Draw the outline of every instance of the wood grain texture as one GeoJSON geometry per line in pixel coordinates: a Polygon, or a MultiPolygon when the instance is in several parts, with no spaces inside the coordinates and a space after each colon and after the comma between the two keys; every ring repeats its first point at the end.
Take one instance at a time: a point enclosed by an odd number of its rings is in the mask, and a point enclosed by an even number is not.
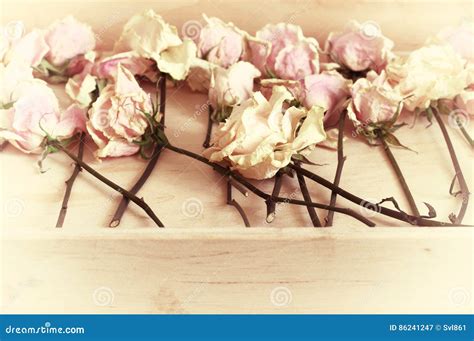
{"type": "Polygon", "coordinates": [[[472,313],[472,229],[449,230],[437,229],[386,229],[370,230],[333,229],[233,229],[229,231],[210,229],[197,229],[154,231],[105,231],[99,234],[95,229],[87,229],[79,233],[69,230],[35,233],[33,229],[4,236],[2,248],[3,257],[2,312],[16,313],[246,313],[472,313]]]}
{"type": "MultiPolygon", "coordinates": [[[[120,197],[86,174],[80,174],[74,187],[64,229],[53,229],[59,211],[65,182],[72,170],[72,163],[63,155],[53,155],[45,161],[46,173],[40,174],[36,166],[37,156],[25,155],[8,145],[0,154],[1,311],[11,313],[342,313],[472,313],[473,277],[473,230],[469,228],[425,228],[402,227],[368,229],[356,221],[340,214],[334,215],[334,229],[299,228],[312,225],[305,208],[279,204],[276,218],[271,225],[265,224],[265,204],[253,196],[246,198],[235,191],[235,197],[248,214],[251,224],[262,228],[245,229],[236,210],[226,204],[225,181],[207,167],[184,157],[165,151],[151,177],[140,193],[169,228],[158,231],[140,209],[131,205],[118,229],[106,229],[120,197]],[[281,307],[272,303],[272,292],[281,287],[291,294],[291,301],[281,307]],[[188,206],[197,202],[197,214],[188,206]]],[[[111,46],[125,20],[136,12],[152,7],[182,30],[187,20],[199,20],[202,12],[229,20],[252,32],[269,22],[288,21],[302,25],[307,35],[316,36],[321,43],[329,31],[342,28],[348,19],[373,20],[396,42],[398,49],[407,50],[421,45],[427,37],[443,27],[472,17],[472,1],[348,1],[165,1],[155,2],[105,1],[6,1],[1,2],[1,20],[3,25],[12,20],[22,20],[27,27],[46,27],[52,20],[71,14],[93,25],[102,46],[111,46]]],[[[449,195],[448,190],[454,172],[439,128],[422,119],[411,129],[404,127],[396,133],[403,143],[415,149],[417,153],[396,149],[394,153],[422,212],[424,200],[436,208],[439,220],[446,220],[449,214],[458,210],[460,202],[449,195]]],[[[374,202],[393,195],[406,210],[407,203],[381,148],[370,147],[362,140],[352,136],[352,128],[347,124],[346,161],[340,186],[374,202]]],[[[207,123],[206,96],[192,93],[185,87],[168,88],[167,131],[173,144],[200,153],[207,123]]],[[[145,161],[134,157],[98,162],[92,157],[93,145],[88,144],[85,158],[93,167],[123,186],[131,186],[145,167],[145,161]]],[[[458,130],[448,127],[469,185],[473,185],[473,154],[458,130]]],[[[333,179],[337,157],[335,151],[319,148],[310,157],[324,166],[310,168],[328,179],[333,179]]],[[[281,194],[301,199],[296,179],[285,178],[281,194]]],[[[329,202],[330,192],[313,183],[307,182],[314,201],[329,202]]],[[[372,216],[378,226],[400,226],[395,222],[380,216],[372,216]]],[[[474,217],[471,202],[464,222],[474,225],[474,217]]],[[[272,181],[258,183],[267,193],[272,190],[272,181]]],[[[360,209],[338,197],[338,205],[360,209]]],[[[63,108],[68,105],[58,88],[63,108]]],[[[472,119],[468,130],[473,131],[472,119]]]]}

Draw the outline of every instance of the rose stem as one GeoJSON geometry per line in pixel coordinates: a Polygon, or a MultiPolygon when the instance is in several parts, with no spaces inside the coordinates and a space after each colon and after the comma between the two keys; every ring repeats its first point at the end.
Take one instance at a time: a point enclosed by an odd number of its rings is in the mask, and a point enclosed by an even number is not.
{"type": "MultiPolygon", "coordinates": [[[[311,196],[307,187],[306,182],[304,178],[301,174],[297,173],[297,177],[298,181],[304,200],[308,202],[312,202],[311,196]]],[[[321,223],[317,214],[314,207],[307,206],[307,210],[308,212],[313,225],[313,227],[322,227],[321,223]]],[[[330,206],[335,206],[332,204],[330,204],[330,206]]],[[[333,211],[328,211],[331,212],[333,211]]]]}
{"type": "MultiPolygon", "coordinates": [[[[138,192],[145,183],[151,174],[160,156],[162,149],[159,145],[155,145],[152,156],[147,165],[144,171],[140,177],[130,190],[130,193],[135,194],[138,192]]],[[[123,195],[118,207],[112,219],[109,224],[109,227],[116,227],[120,225],[121,220],[130,201],[130,199],[124,195],[123,195]]]]}
{"type": "Polygon", "coordinates": [[[420,213],[417,207],[413,196],[406,181],[400,168],[390,148],[384,137],[380,137],[384,151],[390,162],[401,186],[408,201],[413,215],[420,218],[420,213]]]}
{"type": "MultiPolygon", "coordinates": [[[[270,198],[270,199],[266,200],[267,212],[266,222],[269,223],[273,222],[274,219],[276,214],[275,212],[276,210],[276,202],[270,198]]],[[[282,173],[278,171],[275,175],[274,180],[274,185],[272,193],[272,197],[276,197],[279,196],[282,184],[282,173]]]]}
{"type": "MultiPolygon", "coordinates": [[[[338,159],[337,166],[334,181],[334,185],[337,186],[339,185],[342,174],[344,163],[346,159],[343,152],[344,134],[346,111],[347,110],[343,110],[339,118],[338,135],[337,155],[338,159]]],[[[326,222],[325,226],[329,227],[333,225],[334,212],[329,210],[326,218],[326,222]]],[[[334,206],[336,203],[337,194],[335,191],[331,191],[330,205],[334,206]]]]}
{"type": "Polygon", "coordinates": [[[467,141],[470,145],[472,147],[474,147],[474,141],[469,134],[462,123],[460,121],[457,117],[456,119],[456,123],[458,127],[461,131],[463,135],[467,141]]]}
{"type": "MultiPolygon", "coordinates": [[[[64,195],[61,209],[57,220],[56,227],[59,228],[63,227],[63,225],[67,212],[68,206],[68,202],[71,195],[73,185],[78,175],[82,168],[76,163],[73,171],[70,177],[66,182],[66,189],[64,195]]],[[[77,157],[81,160],[83,159],[85,140],[86,135],[83,131],[79,137],[79,141],[78,152],[77,157]]]]}
{"type": "Polygon", "coordinates": [[[65,148],[59,143],[54,141],[50,144],[63,152],[73,160],[83,169],[102,182],[127,198],[132,201],[144,210],[151,219],[156,223],[158,227],[165,227],[150,207],[146,204],[144,200],[137,197],[137,196],[116,184],[112,181],[102,175],[87,164],[65,148]]]}
{"type": "Polygon", "coordinates": [[[248,218],[245,213],[243,209],[233,197],[232,194],[232,190],[233,186],[232,179],[229,178],[227,181],[227,204],[235,207],[241,216],[243,220],[246,227],[251,227],[248,218]]]}
{"type": "MultiPolygon", "coordinates": [[[[287,198],[281,197],[273,197],[254,186],[243,177],[218,164],[209,161],[209,160],[202,156],[178,147],[168,144],[164,147],[175,152],[195,159],[208,165],[221,174],[226,176],[230,176],[237,181],[246,187],[253,193],[265,200],[271,199],[277,202],[287,203],[296,205],[309,206],[327,210],[332,210],[351,216],[356,219],[371,227],[375,226],[374,223],[365,217],[350,209],[309,202],[287,198]]],[[[393,211],[397,213],[399,212],[393,211]]]]}
{"type": "Polygon", "coordinates": [[[456,226],[458,225],[412,216],[402,212],[393,210],[367,201],[347,191],[314,173],[290,163],[289,167],[302,174],[306,177],[337,193],[337,194],[358,205],[398,220],[421,226],[456,226]]]}
{"type": "Polygon", "coordinates": [[[469,200],[469,190],[462,171],[450,138],[444,123],[437,110],[433,110],[429,107],[428,110],[436,119],[439,125],[446,143],[452,162],[453,166],[455,170],[455,175],[459,183],[461,191],[462,199],[462,204],[460,210],[458,214],[454,219],[453,223],[458,225],[461,224],[466,212],[469,200]]]}
{"type": "Polygon", "coordinates": [[[210,141],[212,132],[213,123],[212,116],[213,109],[211,105],[208,105],[208,122],[205,140],[203,143],[203,147],[207,149],[210,145],[210,141]]]}
{"type": "MultiPolygon", "coordinates": [[[[147,180],[151,174],[157,163],[160,156],[162,150],[162,146],[155,145],[152,155],[144,171],[140,177],[130,190],[131,193],[136,194],[140,190],[147,180]]],[[[158,94],[159,91],[159,111],[161,114],[161,118],[160,122],[164,127],[165,121],[166,97],[166,73],[161,73],[156,88],[158,94]]],[[[123,196],[109,224],[109,227],[117,227],[120,223],[123,216],[128,206],[130,200],[127,197],[123,196]]]]}

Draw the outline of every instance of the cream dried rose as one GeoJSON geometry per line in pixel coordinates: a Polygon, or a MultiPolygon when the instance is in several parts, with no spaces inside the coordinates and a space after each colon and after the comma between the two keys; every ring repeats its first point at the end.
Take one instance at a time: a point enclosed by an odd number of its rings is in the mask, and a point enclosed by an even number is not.
{"type": "Polygon", "coordinates": [[[148,126],[148,121],[144,113],[151,113],[152,109],[152,105],[150,97],[146,92],[141,89],[134,77],[127,69],[119,64],[117,71],[116,82],[108,84],[101,92],[89,111],[89,119],[87,123],[87,129],[96,144],[99,148],[95,155],[100,158],[125,156],[131,155],[139,151],[139,146],[133,142],[139,141],[148,126]]]}
{"type": "Polygon", "coordinates": [[[120,38],[114,48],[115,53],[130,52],[136,56],[151,59],[155,61],[160,71],[170,74],[173,79],[180,80],[184,80],[189,71],[192,60],[196,57],[197,49],[193,41],[189,39],[185,38],[183,42],[179,36],[176,27],[165,22],[162,17],[157,14],[152,10],[148,10],[143,13],[132,17],[125,25],[120,38]]]}
{"type": "Polygon", "coordinates": [[[394,45],[392,41],[382,35],[378,27],[375,23],[368,22],[364,24],[360,24],[356,21],[350,21],[343,32],[336,33],[332,31],[329,35],[326,42],[325,49],[329,54],[331,59],[353,71],[376,70],[379,74],[393,57],[392,49],[394,45]]]}
{"type": "Polygon", "coordinates": [[[412,52],[408,57],[400,58],[388,65],[387,71],[390,81],[397,83],[396,88],[399,93],[405,98],[404,102],[407,109],[412,111],[416,109],[424,110],[430,105],[431,101],[436,101],[440,99],[452,99],[461,92],[469,85],[471,76],[469,70],[465,68],[466,62],[448,45],[433,45],[426,46],[412,52]]]}
{"type": "Polygon", "coordinates": [[[269,101],[259,92],[254,93],[252,97],[234,108],[226,122],[221,124],[213,139],[213,145],[205,151],[204,155],[212,161],[217,162],[224,161],[230,164],[231,168],[236,170],[247,178],[264,179],[273,177],[277,171],[290,163],[292,156],[301,153],[306,154],[318,143],[324,140],[326,136],[323,125],[324,108],[315,106],[309,110],[302,108],[288,107],[288,102],[295,99],[288,90],[281,86],[273,87],[273,93],[269,101]]]}

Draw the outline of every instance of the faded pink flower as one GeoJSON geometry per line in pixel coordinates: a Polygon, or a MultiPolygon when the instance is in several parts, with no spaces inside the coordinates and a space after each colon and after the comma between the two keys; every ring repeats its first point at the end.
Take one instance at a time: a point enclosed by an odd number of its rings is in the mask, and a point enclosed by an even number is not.
{"type": "Polygon", "coordinates": [[[245,33],[237,28],[231,23],[225,23],[219,19],[214,17],[209,18],[205,15],[203,15],[207,25],[202,28],[199,35],[195,41],[198,49],[198,57],[220,66],[226,68],[239,61],[244,52],[245,44],[245,33]]]}
{"type": "Polygon", "coordinates": [[[350,96],[350,90],[351,82],[343,77],[336,71],[325,71],[320,74],[312,75],[305,77],[303,81],[304,100],[304,104],[308,109],[315,105],[325,108],[326,112],[324,119],[325,126],[328,127],[335,125],[338,121],[340,114],[344,108],[344,104],[350,96]]]}
{"type": "Polygon", "coordinates": [[[348,107],[348,116],[353,121],[356,126],[380,123],[390,121],[401,108],[401,104],[403,99],[399,93],[389,84],[384,71],[378,76],[373,70],[367,74],[367,78],[361,78],[356,81],[351,89],[352,99],[351,103],[348,107]]]}
{"type": "Polygon", "coordinates": [[[17,62],[21,62],[33,67],[39,65],[42,60],[48,52],[49,48],[45,41],[42,33],[38,30],[34,30],[23,36],[23,37],[10,41],[6,37],[2,37],[3,41],[3,56],[2,60],[5,65],[13,61],[17,62]]]}
{"type": "Polygon", "coordinates": [[[219,67],[213,70],[209,92],[209,99],[212,106],[217,109],[234,106],[249,98],[253,94],[254,78],[260,77],[260,72],[251,63],[241,61],[234,64],[227,69],[219,67]]]}
{"type": "Polygon", "coordinates": [[[100,95],[94,103],[89,111],[89,119],[87,123],[87,129],[96,144],[99,148],[95,155],[100,158],[125,156],[131,155],[139,151],[139,146],[133,142],[140,140],[145,131],[148,126],[148,121],[144,113],[151,113],[152,109],[152,104],[149,95],[141,89],[131,72],[119,64],[117,71],[116,82],[108,84],[102,91],[100,95]]]}
{"type": "Polygon", "coordinates": [[[120,64],[127,69],[134,75],[140,75],[146,77],[152,81],[156,81],[157,77],[157,71],[155,67],[155,64],[152,60],[136,56],[132,53],[128,52],[124,52],[103,58],[102,60],[98,61],[94,67],[93,72],[97,77],[110,80],[114,80],[114,78],[117,74],[118,65],[120,64]]]}
{"type": "Polygon", "coordinates": [[[357,71],[374,70],[378,73],[384,69],[388,62],[393,56],[392,50],[394,43],[390,40],[382,35],[378,26],[374,23],[368,22],[361,25],[355,21],[350,21],[343,32],[339,33],[331,32],[326,42],[325,49],[334,61],[344,66],[353,71],[357,71]]]}
{"type": "Polygon", "coordinates": [[[283,23],[274,25],[267,25],[256,33],[257,40],[268,42],[268,45],[258,44],[250,44],[251,56],[252,63],[258,67],[262,73],[282,79],[297,80],[302,79],[309,75],[319,73],[319,56],[318,52],[319,44],[314,38],[308,38],[304,37],[301,27],[295,25],[283,23]]]}
{"type": "MultiPolygon", "coordinates": [[[[84,130],[85,116],[85,111],[74,105],[70,106],[65,112],[61,113],[59,109],[58,100],[51,88],[49,88],[45,82],[41,80],[24,77],[16,83],[2,89],[2,98],[8,98],[9,103],[2,103],[2,109],[0,109],[0,138],[8,141],[14,146],[24,152],[29,153],[40,153],[43,148],[43,143],[47,135],[53,138],[62,139],[72,137],[76,132],[84,130]]],[[[0,72],[0,80],[9,74],[8,70],[2,69],[0,72]]]]}
{"type": "Polygon", "coordinates": [[[52,24],[45,32],[45,39],[50,49],[49,53],[47,54],[46,58],[52,65],[61,66],[73,58],[87,53],[95,48],[95,36],[90,26],[80,22],[71,16],[65,18],[52,24]]]}
{"type": "Polygon", "coordinates": [[[462,24],[456,27],[450,27],[445,29],[438,33],[437,38],[440,42],[444,42],[449,44],[461,57],[465,59],[471,63],[474,63],[474,22],[463,22],[462,24]]]}

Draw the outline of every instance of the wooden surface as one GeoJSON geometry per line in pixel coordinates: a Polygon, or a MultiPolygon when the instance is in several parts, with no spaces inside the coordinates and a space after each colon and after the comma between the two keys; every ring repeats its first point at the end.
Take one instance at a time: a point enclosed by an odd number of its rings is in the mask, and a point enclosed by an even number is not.
{"type": "MultiPolygon", "coordinates": [[[[152,175],[140,193],[167,227],[217,227],[244,226],[235,208],[225,205],[226,193],[225,180],[205,164],[167,150],[162,155],[152,175]]],[[[39,156],[23,154],[8,145],[1,153],[2,183],[3,225],[11,227],[30,226],[33,222],[37,228],[54,226],[59,211],[64,190],[64,182],[70,175],[73,165],[67,156],[59,154],[49,157],[45,162],[46,173],[41,174],[36,165],[39,156]]],[[[422,117],[412,129],[405,127],[396,132],[400,140],[417,152],[400,149],[393,150],[422,214],[428,213],[422,202],[430,203],[437,210],[437,219],[448,221],[448,215],[459,210],[461,199],[450,196],[449,188],[454,172],[439,126],[435,123],[426,129],[427,121],[422,117]]],[[[346,160],[340,185],[364,199],[377,202],[384,198],[395,197],[405,211],[409,209],[395,175],[381,147],[370,147],[364,140],[351,137],[352,125],[347,121],[347,139],[345,143],[346,160]]],[[[167,134],[173,144],[200,153],[207,122],[207,111],[201,108],[206,102],[206,96],[189,92],[188,87],[168,88],[167,113],[167,134]]],[[[81,228],[85,225],[101,227],[107,226],[121,197],[83,171],[75,183],[64,228],[81,228]]],[[[103,174],[125,187],[129,187],[134,183],[147,163],[137,156],[96,161],[92,155],[95,146],[88,144],[85,160],[103,174]]],[[[309,215],[304,207],[280,204],[272,227],[310,226],[309,215]]],[[[473,184],[473,151],[464,140],[459,131],[448,126],[468,184],[473,184]]],[[[268,226],[265,221],[266,214],[264,201],[253,195],[246,198],[236,191],[235,197],[246,211],[253,226],[268,226]]],[[[311,156],[311,160],[323,166],[309,166],[313,171],[328,179],[333,179],[338,157],[333,150],[317,148],[311,156]]],[[[137,228],[155,225],[136,205],[131,204],[119,228],[137,228]]],[[[353,208],[363,214],[368,214],[379,226],[396,226],[404,224],[366,210],[340,198],[338,205],[353,208]]],[[[303,198],[296,180],[285,176],[282,195],[294,198],[303,198]]],[[[330,191],[314,183],[308,182],[314,200],[318,202],[329,202],[330,191]]],[[[335,226],[358,226],[365,228],[360,222],[342,214],[335,214],[335,226]]],[[[273,181],[261,181],[256,184],[266,191],[271,193],[273,181]]],[[[472,200],[464,222],[474,224],[472,200]]],[[[413,117],[404,117],[405,121],[412,123],[413,117]]],[[[320,217],[325,217],[326,212],[318,210],[320,217]]]]}
{"type": "MultiPolygon", "coordinates": [[[[274,223],[265,224],[265,206],[261,199],[236,194],[236,198],[246,211],[252,224],[261,228],[245,229],[235,208],[225,205],[225,187],[221,178],[206,166],[168,151],[164,152],[150,179],[140,193],[169,228],[158,231],[142,211],[131,205],[118,229],[106,228],[120,197],[87,174],[80,174],[74,188],[64,229],[54,229],[64,190],[64,183],[72,170],[72,163],[62,154],[53,155],[45,161],[47,172],[41,175],[36,167],[37,156],[25,155],[8,146],[0,153],[1,262],[1,312],[177,313],[248,312],[302,313],[319,312],[349,312],[472,313],[472,232],[470,228],[427,228],[399,227],[370,229],[341,214],[335,214],[335,227],[331,229],[300,228],[311,224],[305,208],[280,204],[274,223]]],[[[299,9],[294,21],[319,37],[353,17],[362,20],[375,19],[403,49],[423,43],[428,33],[471,13],[471,2],[405,2],[353,2],[343,11],[340,2],[308,2],[309,10],[302,12],[300,4],[279,2],[279,15],[272,16],[268,10],[252,11],[257,6],[269,3],[232,2],[228,4],[201,2],[156,3],[152,6],[180,27],[202,11],[233,21],[252,31],[267,22],[284,20],[289,7],[299,9]],[[312,15],[320,12],[325,14],[316,28],[312,15]],[[405,16],[403,31],[398,25],[401,12],[405,16]],[[240,11],[260,14],[247,17],[234,8],[241,6],[240,11]],[[417,22],[408,19],[417,13],[417,22]]],[[[405,126],[397,134],[401,141],[417,151],[393,150],[422,212],[424,200],[436,208],[438,219],[446,221],[449,214],[459,210],[460,200],[450,196],[448,191],[454,172],[437,123],[426,129],[427,122],[422,118],[412,130],[405,126]]],[[[110,13],[110,3],[100,2],[92,13],[85,2],[42,2],[40,16],[36,10],[37,2],[2,1],[2,22],[22,18],[27,26],[45,26],[53,19],[70,13],[93,23],[107,46],[122,22],[134,12],[152,5],[148,3],[134,3],[132,12],[128,2],[113,2],[118,20],[110,13]]],[[[364,141],[351,137],[351,127],[347,124],[346,158],[341,186],[366,199],[377,201],[393,195],[406,210],[406,201],[381,149],[367,146],[364,141]]],[[[169,88],[167,112],[167,134],[177,146],[200,152],[207,120],[205,109],[206,96],[192,93],[185,87],[169,88]]],[[[136,156],[97,163],[91,155],[93,145],[88,145],[86,160],[96,169],[125,187],[134,183],[146,164],[136,156]]],[[[471,190],[473,182],[473,153],[456,129],[448,127],[471,190]]],[[[311,156],[311,160],[324,165],[310,168],[328,179],[333,179],[336,163],[335,151],[319,148],[311,156]]],[[[301,198],[295,179],[286,178],[282,194],[296,198],[301,198]]],[[[330,192],[311,182],[310,189],[315,201],[328,202],[330,192]]],[[[380,216],[372,216],[379,227],[404,225],[380,216]]],[[[464,223],[474,224],[471,202],[464,223]]],[[[357,206],[339,198],[338,204],[360,210],[357,206]]],[[[258,184],[268,192],[273,187],[270,181],[258,184]]],[[[321,218],[326,214],[318,209],[321,218]]]]}
{"type": "Polygon", "coordinates": [[[468,228],[455,230],[395,229],[381,228],[376,230],[326,229],[233,229],[229,231],[210,229],[169,229],[162,231],[103,230],[99,232],[85,228],[79,234],[69,229],[37,233],[32,229],[11,235],[4,235],[2,249],[2,311],[12,313],[281,313],[472,313],[472,230],[468,228]]]}

